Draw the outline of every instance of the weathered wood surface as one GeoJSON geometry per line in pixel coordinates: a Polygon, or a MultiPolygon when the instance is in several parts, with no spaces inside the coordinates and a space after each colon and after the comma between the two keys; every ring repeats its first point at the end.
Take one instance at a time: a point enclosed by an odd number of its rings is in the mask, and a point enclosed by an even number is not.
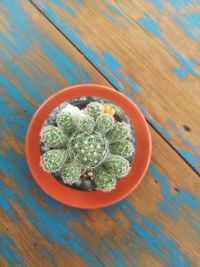
{"type": "Polygon", "coordinates": [[[57,90],[72,84],[92,82],[102,84],[109,84],[102,76],[85,58],[29,1],[17,0],[10,1],[2,0],[0,4],[0,104],[0,215],[0,266],[110,266],[145,266],[199,266],[200,259],[199,250],[200,246],[199,229],[200,222],[199,179],[197,175],[159,135],[151,126],[153,149],[152,162],[148,173],[139,188],[126,199],[115,205],[104,209],[89,211],[74,209],[61,205],[44,194],[33,181],[29,172],[24,155],[24,138],[30,119],[38,105],[47,97],[57,90]]]}
{"type": "Polygon", "coordinates": [[[97,1],[89,0],[85,1],[31,0],[87,58],[115,87],[129,95],[139,106],[149,121],[160,133],[195,170],[200,174],[200,109],[199,105],[200,95],[200,0],[155,0],[97,1]]]}

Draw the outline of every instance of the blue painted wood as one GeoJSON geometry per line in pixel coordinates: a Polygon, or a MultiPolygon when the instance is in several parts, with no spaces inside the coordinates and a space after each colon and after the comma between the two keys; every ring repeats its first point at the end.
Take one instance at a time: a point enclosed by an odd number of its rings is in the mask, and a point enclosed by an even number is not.
{"type": "MultiPolygon", "coordinates": [[[[194,266],[199,259],[198,251],[200,244],[197,238],[199,234],[199,214],[200,208],[199,195],[191,184],[198,188],[199,184],[197,177],[159,137],[152,131],[154,143],[155,155],[148,175],[137,191],[128,198],[113,206],[101,210],[87,211],[69,208],[58,203],[44,194],[32,180],[24,157],[24,139],[29,122],[38,105],[50,94],[69,84],[92,82],[108,84],[76,49],[71,46],[39,13],[32,5],[22,0],[5,1],[0,2],[0,10],[3,21],[1,25],[0,38],[1,71],[0,80],[0,119],[1,123],[0,132],[0,225],[0,256],[10,265],[33,266],[45,264],[49,266],[62,266],[67,263],[73,266],[150,266],[194,266]],[[168,168],[170,158],[178,169],[168,168]],[[178,194],[174,189],[175,185],[181,190],[178,194]]],[[[113,62],[107,54],[107,61],[113,62]]]]}
{"type": "Polygon", "coordinates": [[[0,246],[0,253],[4,255],[5,259],[9,265],[10,266],[17,266],[17,264],[23,267],[27,267],[26,266],[24,262],[16,253],[14,248],[14,244],[13,240],[10,240],[9,237],[8,237],[4,235],[0,235],[0,239],[2,243],[5,246],[0,246]]]}
{"type": "MultiPolygon", "coordinates": [[[[167,123],[168,117],[166,121],[157,114],[158,119],[153,119],[156,110],[144,109],[140,102],[143,101],[142,94],[149,88],[142,88],[134,80],[134,79],[123,72],[123,65],[119,57],[124,58],[124,51],[121,56],[120,49],[116,51],[116,55],[111,52],[104,51],[104,46],[101,52],[96,52],[95,47],[95,43],[101,41],[98,36],[95,38],[95,31],[91,31],[93,23],[90,23],[89,17],[93,9],[92,3],[81,1],[79,4],[70,2],[66,4],[62,1],[58,0],[48,1],[31,0],[48,18],[87,58],[107,79],[113,86],[127,95],[137,104],[153,127],[157,129],[163,137],[169,141],[177,152],[200,174],[200,145],[197,140],[193,140],[191,135],[185,135],[184,139],[167,123]],[[91,38],[95,40],[92,45],[88,46],[87,42],[84,37],[88,32],[91,32],[91,38]],[[73,15],[65,9],[70,5],[74,12],[73,15]],[[82,28],[81,18],[85,16],[84,28],[82,28]],[[188,146],[188,142],[194,145],[188,146]],[[61,12],[64,8],[66,12],[61,12]],[[189,141],[185,143],[185,138],[189,141]],[[74,24],[77,26],[70,27],[74,24]],[[79,6],[82,8],[80,12],[79,6]]],[[[169,53],[173,55],[177,62],[177,67],[172,68],[172,73],[176,75],[180,80],[178,87],[182,86],[181,83],[190,74],[197,78],[200,78],[200,72],[196,70],[196,62],[193,64],[183,53],[178,51],[173,44],[175,41],[168,42],[162,32],[160,25],[156,22],[156,17],[163,13],[163,17],[166,10],[172,16],[172,20],[180,27],[180,31],[184,31],[188,38],[199,44],[199,35],[198,26],[192,26],[199,24],[199,16],[197,12],[192,11],[191,7],[199,4],[199,0],[183,1],[176,0],[174,1],[161,0],[157,1],[153,0],[149,4],[145,2],[141,4],[136,1],[135,6],[130,6],[132,5],[129,1],[113,5],[108,1],[104,1],[97,11],[99,17],[101,17],[102,21],[109,20],[113,27],[110,29],[117,32],[120,28],[127,27],[126,22],[130,23],[128,28],[134,37],[134,28],[139,26],[135,24],[135,20],[148,33],[160,41],[169,53]],[[133,16],[130,20],[131,12],[131,8],[142,14],[137,19],[133,16]],[[182,15],[178,12],[183,10],[186,7],[186,11],[182,15]],[[151,10],[154,17],[147,12],[146,9],[151,10]],[[116,8],[117,5],[122,8],[116,8]]],[[[119,40],[114,37],[111,40],[116,47],[119,40]]],[[[174,95],[179,95],[174,86],[174,95]]],[[[104,28],[104,23],[101,23],[100,28],[104,28]]],[[[132,39],[127,38],[126,43],[132,39]]],[[[165,97],[161,100],[165,103],[165,97]]],[[[180,122],[185,118],[179,118],[180,122]]],[[[147,106],[152,105],[149,102],[147,106]]],[[[166,109],[169,107],[166,103],[166,109]]],[[[200,133],[197,131],[196,136],[200,133]]],[[[121,38],[123,41],[123,34],[121,38]]],[[[159,96],[156,97],[155,102],[159,96]]],[[[168,99],[166,102],[172,100],[168,99]]]]}

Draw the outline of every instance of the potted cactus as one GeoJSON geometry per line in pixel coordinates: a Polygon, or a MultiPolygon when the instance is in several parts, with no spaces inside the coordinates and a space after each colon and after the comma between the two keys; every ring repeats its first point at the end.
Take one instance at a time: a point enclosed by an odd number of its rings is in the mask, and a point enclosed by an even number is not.
{"type": "MultiPolygon", "coordinates": [[[[60,108],[50,114],[44,124],[40,133],[41,159],[41,164],[42,168],[53,176],[62,183],[73,188],[87,191],[98,190],[105,192],[109,192],[116,188],[117,180],[128,174],[130,167],[130,163],[127,158],[132,157],[135,150],[135,144],[133,134],[131,140],[131,135],[132,127],[126,122],[121,120],[116,112],[119,108],[115,108],[114,105],[105,104],[105,100],[100,100],[101,102],[89,100],[86,98],[85,102],[90,102],[81,109],[77,106],[66,103],[60,108]]],[[[77,99],[76,103],[78,106],[79,102],[77,99]]]]}
{"type": "Polygon", "coordinates": [[[135,189],[142,180],[150,162],[151,150],[151,138],[147,123],[138,108],[124,95],[111,88],[105,86],[90,84],[73,86],[62,90],[48,98],[38,109],[31,120],[26,137],[26,156],[28,165],[33,177],[40,187],[49,195],[55,199],[63,203],[74,207],[83,208],[96,208],[108,206],[122,199],[135,189]]]}

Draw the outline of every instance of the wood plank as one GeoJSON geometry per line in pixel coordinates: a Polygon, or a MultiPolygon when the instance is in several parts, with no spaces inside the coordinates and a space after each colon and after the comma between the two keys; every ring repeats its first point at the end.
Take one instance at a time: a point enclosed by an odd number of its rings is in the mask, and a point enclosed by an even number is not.
{"type": "Polygon", "coordinates": [[[108,85],[108,83],[68,41],[28,2],[22,0],[4,1],[0,3],[0,16],[1,20],[0,35],[1,74],[0,105],[1,122],[0,135],[0,202],[1,210],[0,223],[1,227],[0,232],[0,264],[10,266],[19,264],[23,266],[125,266],[196,266],[200,260],[199,251],[199,214],[200,206],[198,189],[200,181],[197,176],[163,140],[151,127],[153,146],[152,163],[148,174],[138,189],[126,199],[111,207],[92,211],[74,209],[61,205],[44,194],[32,180],[25,161],[24,152],[24,138],[30,119],[38,105],[52,93],[71,84],[91,82],[108,85]]]}
{"type": "Polygon", "coordinates": [[[199,51],[200,35],[198,24],[200,24],[199,1],[194,0],[186,1],[170,0],[148,1],[144,0],[130,1],[98,1],[94,4],[92,0],[85,1],[31,0],[59,29],[90,61],[116,88],[124,92],[138,104],[148,120],[160,133],[195,170],[200,174],[200,119],[199,115],[200,83],[200,55],[199,51]]]}

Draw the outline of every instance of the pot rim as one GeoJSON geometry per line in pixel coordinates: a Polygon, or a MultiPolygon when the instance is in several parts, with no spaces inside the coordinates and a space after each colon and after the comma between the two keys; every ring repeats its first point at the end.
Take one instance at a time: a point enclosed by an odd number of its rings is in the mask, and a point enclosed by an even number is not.
{"type": "Polygon", "coordinates": [[[113,204],[128,196],[141,182],[148,168],[150,161],[152,148],[151,137],[148,125],[142,113],[128,97],[112,88],[106,86],[93,84],[80,84],[63,89],[52,95],[43,102],[32,117],[26,136],[26,141],[25,150],[27,162],[32,175],[37,184],[41,187],[43,191],[56,200],[72,207],[90,209],[105,207],[113,204]],[[54,177],[43,170],[40,165],[40,131],[44,122],[53,109],[62,103],[82,96],[95,96],[109,101],[119,106],[125,113],[128,117],[134,130],[136,141],[136,151],[131,164],[131,169],[128,175],[119,180],[118,180],[116,188],[110,192],[92,191],[82,191],[68,187],[57,181],[54,177]]]}

